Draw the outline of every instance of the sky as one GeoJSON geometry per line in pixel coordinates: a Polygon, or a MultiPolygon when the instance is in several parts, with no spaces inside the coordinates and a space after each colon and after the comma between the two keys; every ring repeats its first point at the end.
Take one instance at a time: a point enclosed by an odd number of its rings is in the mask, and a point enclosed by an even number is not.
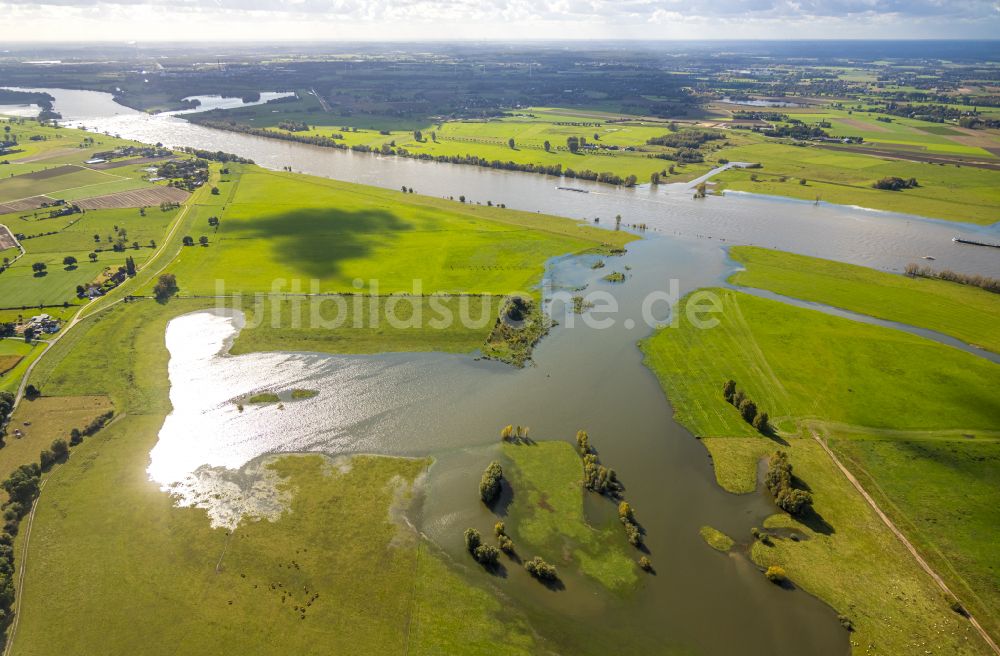
{"type": "Polygon", "coordinates": [[[4,41],[228,41],[261,40],[266,41],[596,39],[874,39],[927,38],[970,39],[1000,37],[1000,0],[40,0],[0,0],[0,14],[5,17],[4,41]]]}

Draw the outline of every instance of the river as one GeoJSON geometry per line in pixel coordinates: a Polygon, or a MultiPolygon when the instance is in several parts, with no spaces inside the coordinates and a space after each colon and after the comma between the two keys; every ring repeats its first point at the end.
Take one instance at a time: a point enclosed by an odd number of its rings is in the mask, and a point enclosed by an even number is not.
{"type": "MultiPolygon", "coordinates": [[[[546,273],[558,288],[600,289],[613,293],[621,309],[613,329],[560,325],[537,347],[534,366],[521,370],[463,355],[433,353],[335,356],[308,353],[223,354],[241,325],[239,312],[201,312],[174,319],[167,328],[172,408],[151,454],[149,475],[187,502],[207,506],[215,522],[230,525],[253,497],[245,492],[261,483],[258,462],[269,454],[306,451],[434,456],[424,501],[412,520],[425,535],[456,558],[465,558],[461,532],[470,525],[489,535],[494,517],[472,497],[484,465],[496,456],[499,427],[512,423],[531,426],[533,439],[572,439],[578,428],[587,428],[605,463],[617,469],[647,531],[647,543],[658,571],[625,598],[601,592],[592,581],[566,571],[566,590],[555,595],[520,572],[500,582],[504,591],[573,653],[801,654],[842,656],[850,652],[848,637],[830,608],[803,592],[770,585],[745,555],[719,553],[705,546],[697,529],[710,524],[744,543],[774,508],[766,494],[728,495],[717,486],[705,448],[677,423],[656,379],[644,366],[635,342],[650,333],[641,316],[642,299],[676,278],[682,292],[723,283],[733,268],[724,245],[755,244],[892,270],[930,254],[940,267],[1000,276],[1000,259],[992,249],[953,245],[950,237],[996,235],[998,230],[853,208],[739,194],[693,200],[688,184],[624,189],[576,180],[571,184],[589,193],[558,191],[559,180],[543,176],[346,152],[219,131],[194,125],[174,115],[146,115],[117,105],[104,93],[48,89],[66,123],[148,142],[232,152],[263,165],[389,188],[412,185],[418,193],[506,203],[509,207],[610,223],[620,213],[624,223],[646,223],[651,230],[615,264],[631,266],[629,281],[613,287],[602,281],[586,257],[557,258],[546,273]],[[240,413],[232,399],[261,389],[287,391],[296,387],[319,390],[318,397],[277,406],[253,406],[240,413]]],[[[608,513],[608,504],[591,502],[590,513],[608,513]]]]}
{"type": "MultiPolygon", "coordinates": [[[[582,180],[572,180],[569,185],[589,193],[559,190],[562,180],[547,176],[344,151],[217,130],[196,125],[172,113],[150,115],[118,105],[108,93],[51,89],[29,89],[51,93],[66,124],[152,143],[225,151],[255,160],[258,164],[275,170],[289,165],[295,171],[351,182],[388,188],[413,187],[417,193],[444,197],[464,195],[471,202],[503,203],[512,208],[588,220],[600,218],[603,226],[613,225],[615,216],[621,214],[624,224],[648,224],[651,233],[694,237],[719,243],[756,245],[895,271],[928,255],[936,259],[933,266],[1000,278],[1000,250],[952,243],[954,235],[1000,242],[1000,223],[985,227],[846,206],[735,192],[693,200],[689,183],[623,188],[582,180]]],[[[238,106],[240,99],[227,99],[229,106],[238,106]]]]}

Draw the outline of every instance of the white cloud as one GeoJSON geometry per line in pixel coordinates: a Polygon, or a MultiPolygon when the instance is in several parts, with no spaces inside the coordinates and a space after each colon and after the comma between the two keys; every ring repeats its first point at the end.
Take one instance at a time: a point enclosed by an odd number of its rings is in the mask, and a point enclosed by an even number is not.
{"type": "Polygon", "coordinates": [[[0,12],[21,24],[31,23],[32,28],[6,34],[14,39],[81,40],[261,39],[274,40],[313,39],[376,39],[659,38],[810,38],[991,37],[1000,32],[1000,4],[995,0],[558,0],[543,2],[528,0],[37,0],[29,3],[0,0],[0,12]]]}

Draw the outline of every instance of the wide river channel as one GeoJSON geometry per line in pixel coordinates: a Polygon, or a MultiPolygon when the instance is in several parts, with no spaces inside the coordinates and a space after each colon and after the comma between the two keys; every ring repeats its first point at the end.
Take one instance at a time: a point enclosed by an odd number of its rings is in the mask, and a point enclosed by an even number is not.
{"type": "MultiPolygon", "coordinates": [[[[184,500],[208,507],[214,522],[231,525],[244,512],[266,516],[280,501],[268,497],[259,462],[273,453],[318,451],[333,455],[368,453],[434,457],[421,504],[410,514],[416,527],[460,563],[467,563],[460,533],[469,525],[489,534],[495,517],[472,501],[481,470],[496,455],[499,427],[512,423],[530,426],[533,439],[572,439],[578,428],[587,428],[605,463],[616,469],[640,515],[657,572],[627,596],[609,594],[587,579],[567,571],[565,591],[552,592],[513,570],[499,584],[544,632],[556,638],[568,653],[633,653],[843,655],[849,653],[849,637],[829,607],[800,590],[786,590],[770,584],[738,548],[728,556],[707,548],[698,531],[709,524],[742,542],[775,509],[766,494],[730,495],[717,486],[705,448],[672,418],[672,409],[654,376],[644,366],[636,342],[651,332],[641,313],[643,300],[677,280],[679,293],[723,283],[734,267],[724,248],[731,244],[754,244],[896,271],[928,254],[936,258],[936,266],[1000,277],[1000,250],[953,244],[953,235],[1000,241],[999,230],[855,208],[741,194],[693,200],[688,184],[626,189],[575,180],[571,185],[589,193],[560,191],[557,178],[354,153],[203,128],[174,115],[149,116],[115,104],[108,93],[47,89],[67,124],[151,143],[226,151],[250,158],[262,165],[388,188],[412,185],[418,193],[506,203],[508,207],[610,223],[620,213],[624,223],[646,223],[651,229],[613,267],[631,266],[626,284],[611,285],[590,267],[592,256],[558,258],[549,263],[547,277],[553,289],[601,290],[613,295],[620,308],[611,327],[595,328],[577,319],[572,326],[557,302],[550,309],[561,324],[537,347],[534,365],[521,370],[463,355],[431,353],[336,356],[308,353],[224,354],[243,321],[240,312],[199,312],[173,320],[167,330],[173,411],[164,424],[150,460],[149,476],[184,500]],[[286,393],[295,387],[319,390],[315,399],[239,410],[231,399],[260,389],[286,393]]],[[[595,523],[612,517],[610,504],[590,499],[587,510],[595,523]]]]}

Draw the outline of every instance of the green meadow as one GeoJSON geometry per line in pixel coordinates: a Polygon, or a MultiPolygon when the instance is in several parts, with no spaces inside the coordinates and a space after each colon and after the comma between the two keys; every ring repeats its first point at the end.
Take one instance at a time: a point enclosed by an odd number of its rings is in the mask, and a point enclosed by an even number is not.
{"type": "Polygon", "coordinates": [[[273,292],[466,293],[505,294],[516,291],[530,294],[540,280],[546,259],[562,254],[620,246],[634,237],[590,227],[568,220],[491,207],[459,203],[321,179],[247,167],[222,190],[232,199],[217,212],[221,222],[217,232],[209,228],[206,217],[184,227],[193,238],[208,235],[209,245],[184,248],[171,269],[176,274],[183,294],[217,294],[217,281],[223,281],[225,293],[273,292]],[[413,281],[419,279],[421,287],[415,290],[413,281]]]}
{"type": "Polygon", "coordinates": [[[718,327],[696,331],[683,319],[678,327],[663,328],[642,344],[647,363],[661,379],[682,423],[698,436],[752,436],[756,433],[721,396],[726,379],[734,379],[782,431],[795,431],[803,420],[889,429],[926,430],[955,428],[1000,430],[1000,399],[969,392],[993,388],[1000,379],[1000,368],[985,359],[903,332],[865,324],[724,289],[710,289],[719,301],[718,327]]]}
{"type": "Polygon", "coordinates": [[[562,554],[569,553],[580,572],[616,592],[624,592],[636,585],[639,572],[617,515],[604,526],[591,527],[584,514],[584,494],[588,493],[581,485],[583,467],[581,457],[569,443],[557,441],[520,444],[504,443],[503,455],[514,467],[505,468],[504,472],[515,492],[508,514],[511,531],[519,555],[525,559],[538,555],[549,562],[559,562],[562,554]]]}
{"type": "Polygon", "coordinates": [[[347,295],[330,298],[271,298],[243,307],[248,322],[234,342],[231,352],[235,354],[276,350],[339,353],[418,352],[429,351],[468,353],[482,347],[490,333],[503,302],[501,296],[460,295],[424,297],[404,296],[380,297],[347,295]],[[379,320],[371,322],[372,311],[379,320]]]}
{"type": "Polygon", "coordinates": [[[730,169],[713,178],[719,188],[814,201],[818,198],[823,201],[988,226],[997,221],[995,208],[1000,204],[1000,188],[997,184],[998,172],[984,169],[879,158],[856,150],[834,151],[811,145],[798,146],[773,141],[736,146],[719,153],[732,161],[761,163],[761,169],[730,169]],[[899,191],[876,190],[871,185],[882,177],[917,178],[920,187],[899,191]]]}
{"type": "Polygon", "coordinates": [[[29,344],[18,338],[0,339],[0,381],[0,391],[15,393],[25,372],[30,365],[41,353],[43,349],[42,345],[35,343],[29,344]]]}
{"type": "MultiPolygon", "coordinates": [[[[964,604],[989,623],[995,622],[996,594],[985,582],[994,580],[996,560],[989,554],[995,541],[995,523],[989,524],[997,503],[996,491],[977,481],[995,480],[995,460],[975,451],[963,453],[963,435],[1000,435],[1000,400],[979,391],[993,389],[1000,380],[1000,368],[984,359],[914,336],[728,290],[713,289],[721,307],[716,328],[697,329],[682,317],[678,326],[662,329],[641,344],[647,361],[671,399],[678,420],[701,438],[712,457],[719,483],[728,490],[747,493],[757,486],[757,462],[777,449],[788,450],[796,475],[813,491],[816,515],[799,522],[782,513],[768,520],[768,526],[793,528],[809,538],[800,542],[776,537],[773,546],[755,543],[752,556],[761,565],[781,564],[795,583],[825,600],[855,624],[854,645],[873,645],[881,653],[905,653],[917,647],[954,653],[984,653],[985,648],[869,508],[810,436],[811,430],[833,439],[838,451],[853,454],[848,463],[861,462],[874,490],[882,490],[889,511],[908,530],[907,512],[936,522],[933,535],[917,545],[938,555],[944,577],[957,588],[964,604]],[[775,439],[759,436],[722,397],[722,384],[732,377],[781,432],[775,439]],[[912,458],[907,442],[938,434],[954,435],[948,444],[958,455],[912,458]],[[971,474],[969,486],[956,491],[956,459],[971,474]],[[864,436],[879,436],[878,451],[885,459],[876,461],[867,442],[853,441],[864,436]],[[891,489],[911,485],[921,480],[921,491],[895,496],[891,489]],[[915,500],[939,495],[926,513],[915,500]],[[940,537],[963,533],[962,539],[940,537]]],[[[748,251],[751,272],[756,251],[748,251]]]]}
{"type": "Polygon", "coordinates": [[[703,163],[685,165],[649,156],[653,154],[674,152],[672,148],[646,145],[647,140],[668,134],[667,122],[598,112],[580,112],[568,109],[536,107],[522,109],[497,118],[408,123],[374,116],[339,116],[323,112],[312,95],[300,92],[300,101],[273,106],[276,111],[267,105],[202,115],[209,120],[231,119],[250,126],[302,137],[341,135],[337,142],[347,146],[363,145],[379,150],[385,143],[394,148],[402,148],[412,154],[434,157],[463,157],[470,155],[486,159],[547,167],[560,165],[564,170],[608,172],[624,177],[635,175],[639,183],[648,182],[652,172],[666,172],[674,163],[675,175],[666,175],[668,181],[688,180],[710,169],[703,163]],[[580,150],[577,154],[569,151],[567,144],[568,137],[584,137],[589,144],[614,146],[618,149],[580,150]],[[288,122],[305,123],[309,129],[292,132],[280,126],[288,122]],[[419,142],[415,136],[417,130],[422,133],[419,142]],[[629,152],[625,148],[642,149],[629,152]]]}
{"type": "Polygon", "coordinates": [[[996,352],[1000,352],[1000,296],[976,287],[940,280],[907,277],[858,266],[754,247],[737,246],[730,249],[731,258],[747,267],[730,278],[732,284],[768,290],[787,296],[837,307],[858,313],[940,332],[996,352]]]}

